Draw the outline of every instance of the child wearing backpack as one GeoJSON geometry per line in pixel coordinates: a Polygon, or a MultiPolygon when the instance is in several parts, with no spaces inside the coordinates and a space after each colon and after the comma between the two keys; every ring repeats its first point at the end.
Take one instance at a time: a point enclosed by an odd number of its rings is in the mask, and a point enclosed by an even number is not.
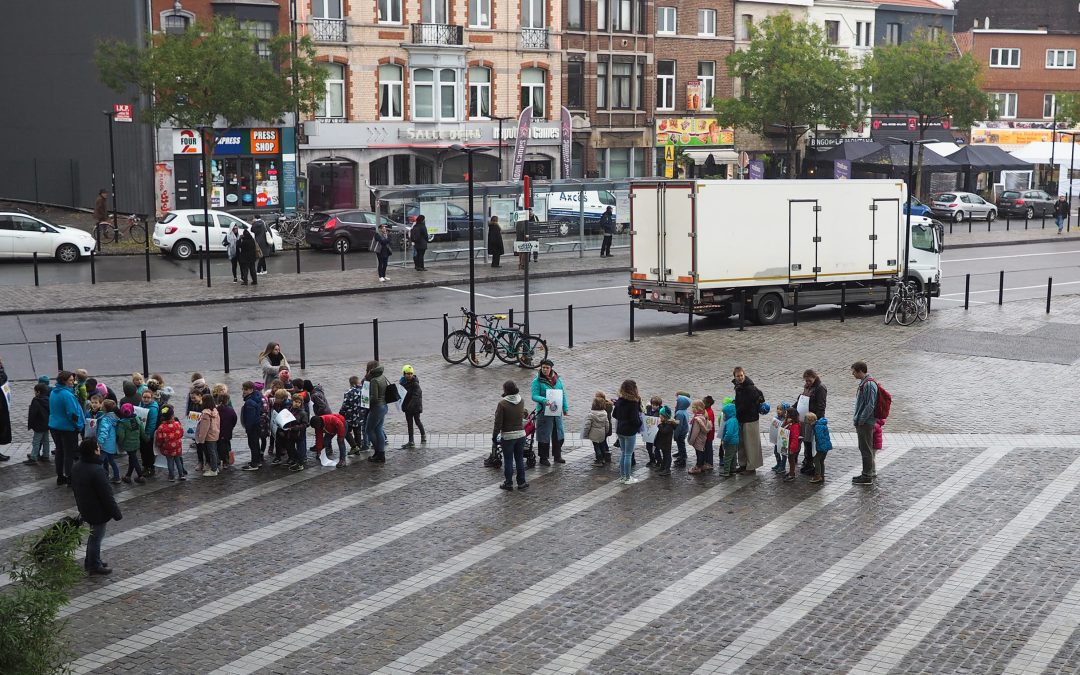
{"type": "Polygon", "coordinates": [[[136,475],[135,483],[144,483],[144,473],[138,459],[143,431],[142,425],[134,413],[134,406],[129,403],[124,403],[120,408],[119,420],[116,424],[116,443],[119,449],[127,454],[128,460],[128,471],[122,480],[126,483],[132,483],[131,475],[134,471],[136,475]]]}
{"type": "Polygon", "coordinates": [[[50,439],[48,423],[49,413],[49,384],[38,382],[34,387],[34,397],[30,403],[28,415],[28,429],[33,431],[33,436],[30,455],[24,463],[30,464],[51,461],[50,454],[50,439]]]}
{"type": "Polygon", "coordinates": [[[678,468],[685,467],[687,462],[686,439],[690,429],[690,414],[689,409],[691,404],[691,400],[688,393],[683,392],[676,393],[676,408],[674,418],[677,423],[674,435],[674,440],[677,448],[677,452],[675,457],[674,466],[678,468]]]}
{"type": "Polygon", "coordinates": [[[677,424],[672,418],[672,413],[669,407],[661,405],[657,411],[660,418],[653,444],[659,460],[657,466],[661,469],[657,475],[665,477],[671,475],[672,455],[672,443],[677,424]]]}
{"type": "Polygon", "coordinates": [[[154,436],[154,442],[157,449],[166,459],[170,483],[176,480],[186,480],[187,475],[182,456],[184,431],[180,421],[175,418],[173,406],[163,406],[160,411],[160,420],[154,436]]]}
{"type": "Polygon", "coordinates": [[[691,405],[692,416],[688,438],[689,445],[694,448],[696,455],[696,464],[687,472],[691,474],[699,474],[711,471],[712,467],[705,464],[705,447],[707,438],[712,426],[705,413],[706,407],[702,400],[695,400],[691,405]]]}
{"type": "MultiPolygon", "coordinates": [[[[809,481],[812,483],[820,483],[824,482],[825,475],[824,464],[827,454],[832,449],[831,436],[828,427],[828,422],[826,418],[822,417],[816,421],[813,428],[815,451],[814,462],[815,460],[815,476],[809,481]]],[[[811,413],[808,418],[813,414],[811,413]]]]}
{"type": "Polygon", "coordinates": [[[107,475],[111,467],[112,473],[112,482],[115,484],[120,482],[120,473],[115,458],[118,452],[116,402],[107,399],[102,405],[102,410],[97,419],[96,433],[98,445],[101,450],[104,469],[107,475]]]}
{"type": "Polygon", "coordinates": [[[724,422],[721,440],[723,448],[723,470],[720,475],[724,477],[729,477],[735,474],[740,436],[740,426],[736,417],[736,409],[734,403],[730,401],[723,405],[722,410],[724,422]]]}

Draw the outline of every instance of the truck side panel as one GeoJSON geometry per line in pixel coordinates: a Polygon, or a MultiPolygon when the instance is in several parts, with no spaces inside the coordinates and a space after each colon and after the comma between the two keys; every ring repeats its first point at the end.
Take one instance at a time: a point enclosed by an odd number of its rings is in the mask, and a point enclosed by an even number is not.
{"type": "Polygon", "coordinates": [[[659,216],[658,186],[654,184],[632,185],[630,192],[630,207],[632,228],[631,233],[631,265],[633,274],[645,276],[639,278],[650,281],[660,281],[659,273],[661,265],[660,250],[660,232],[661,222],[659,216]]]}

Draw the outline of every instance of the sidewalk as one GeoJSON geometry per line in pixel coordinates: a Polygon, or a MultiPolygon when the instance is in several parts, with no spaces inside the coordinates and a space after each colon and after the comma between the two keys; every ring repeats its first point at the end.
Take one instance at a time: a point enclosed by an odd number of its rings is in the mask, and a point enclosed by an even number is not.
{"type": "Polygon", "coordinates": [[[1049,220],[1044,230],[1040,221],[1031,221],[1027,230],[1023,229],[1024,225],[1023,221],[1014,221],[1010,223],[1011,228],[1007,231],[1003,229],[989,232],[985,230],[985,223],[976,223],[971,233],[967,233],[967,224],[954,224],[954,233],[949,234],[949,224],[945,225],[944,243],[946,249],[972,248],[1056,242],[1064,240],[1071,241],[1080,241],[1080,227],[1073,226],[1071,230],[1058,235],[1053,221],[1049,220]],[[977,230],[981,225],[982,231],[977,230]]]}

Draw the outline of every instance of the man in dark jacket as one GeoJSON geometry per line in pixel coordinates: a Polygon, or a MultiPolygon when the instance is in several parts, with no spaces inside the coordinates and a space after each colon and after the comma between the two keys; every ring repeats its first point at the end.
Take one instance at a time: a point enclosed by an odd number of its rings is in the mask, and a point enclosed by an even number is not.
{"type": "Polygon", "coordinates": [[[741,367],[736,367],[733,372],[733,383],[735,387],[735,399],[736,417],[740,427],[739,462],[738,472],[753,471],[762,466],[762,455],[760,443],[759,418],[760,405],[764,400],[763,394],[741,367]]]}
{"type": "Polygon", "coordinates": [[[241,469],[245,471],[254,471],[260,469],[263,462],[261,443],[261,429],[264,400],[262,394],[256,390],[253,382],[247,381],[242,384],[243,405],[240,416],[240,422],[245,431],[250,452],[250,462],[241,469]]]}
{"type": "Polygon", "coordinates": [[[605,211],[600,220],[600,224],[603,234],[603,239],[600,253],[600,257],[612,257],[611,248],[614,231],[614,216],[611,206],[607,206],[605,211]]]}
{"type": "Polygon", "coordinates": [[[122,520],[122,514],[113,495],[112,489],[102,468],[102,461],[99,448],[95,439],[87,437],[79,446],[80,460],[72,466],[71,484],[78,509],[83,521],[91,526],[91,533],[87,541],[84,567],[89,575],[109,575],[112,571],[100,558],[101,543],[105,535],[106,525],[110,520],[122,520]]]}
{"type": "Polygon", "coordinates": [[[266,258],[273,252],[273,248],[271,244],[267,243],[266,237],[268,229],[264,221],[259,215],[254,218],[250,231],[253,237],[262,254],[261,256],[257,256],[257,262],[256,273],[262,275],[267,273],[266,262],[266,258]]]}
{"type": "Polygon", "coordinates": [[[251,285],[257,285],[257,279],[256,262],[258,258],[256,250],[258,245],[250,230],[244,230],[239,239],[237,245],[237,256],[240,269],[240,274],[243,285],[247,285],[249,275],[251,279],[251,285]]]}
{"type": "Polygon", "coordinates": [[[426,270],[424,259],[428,245],[428,233],[425,216],[419,215],[410,231],[410,240],[413,244],[414,250],[414,266],[417,271],[422,271],[426,270]]]}
{"type": "Polygon", "coordinates": [[[1068,218],[1069,212],[1069,203],[1064,195],[1059,195],[1058,199],[1055,203],[1053,212],[1055,217],[1058,233],[1061,234],[1063,230],[1065,220],[1068,218]]]}
{"type": "Polygon", "coordinates": [[[122,383],[122,388],[124,395],[118,402],[117,408],[125,404],[129,404],[135,407],[141,405],[141,396],[137,394],[138,388],[131,380],[124,380],[122,383]]]}

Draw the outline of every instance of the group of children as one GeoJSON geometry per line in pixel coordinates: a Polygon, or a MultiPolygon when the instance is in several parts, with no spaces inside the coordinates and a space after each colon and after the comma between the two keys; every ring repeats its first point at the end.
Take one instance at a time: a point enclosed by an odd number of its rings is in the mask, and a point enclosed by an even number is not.
{"type": "Polygon", "coordinates": [[[795,481],[799,453],[803,446],[813,451],[814,471],[810,483],[822,483],[825,477],[824,463],[827,454],[832,448],[827,418],[819,418],[812,412],[806,411],[801,418],[796,407],[787,403],[782,403],[777,406],[775,415],[770,424],[769,439],[773,444],[776,463],[772,468],[773,472],[783,476],[785,481],[795,481]]]}

